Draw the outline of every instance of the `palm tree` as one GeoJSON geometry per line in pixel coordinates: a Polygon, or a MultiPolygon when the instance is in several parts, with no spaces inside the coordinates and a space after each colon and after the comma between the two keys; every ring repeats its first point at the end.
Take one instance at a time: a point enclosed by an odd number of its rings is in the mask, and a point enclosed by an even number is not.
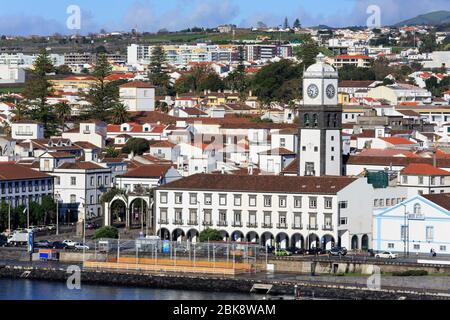
{"type": "Polygon", "coordinates": [[[61,125],[62,131],[64,134],[65,128],[65,123],[67,119],[71,116],[72,110],[70,106],[67,102],[61,102],[57,104],[56,103],[54,111],[56,118],[60,121],[61,125]]]}
{"type": "Polygon", "coordinates": [[[117,124],[116,125],[125,123],[129,121],[129,116],[127,108],[124,104],[122,104],[118,103],[120,104],[115,104],[111,110],[112,116],[112,120],[113,124],[117,124]]]}
{"type": "Polygon", "coordinates": [[[114,158],[119,156],[119,154],[120,154],[118,150],[117,150],[112,146],[108,146],[105,150],[106,157],[110,158],[114,158]]]}

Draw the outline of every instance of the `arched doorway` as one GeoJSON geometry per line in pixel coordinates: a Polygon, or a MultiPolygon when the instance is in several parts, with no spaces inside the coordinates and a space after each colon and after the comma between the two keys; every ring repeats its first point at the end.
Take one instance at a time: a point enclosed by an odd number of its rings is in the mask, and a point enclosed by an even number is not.
{"type": "Polygon", "coordinates": [[[359,249],[358,244],[358,236],[356,235],[354,235],[351,240],[351,249],[353,250],[357,250],[359,249]]]}
{"type": "Polygon", "coordinates": [[[302,234],[296,233],[291,238],[291,246],[296,248],[301,249],[305,247],[304,238],[302,234]]]}
{"type": "Polygon", "coordinates": [[[246,241],[250,243],[254,243],[259,244],[259,236],[256,232],[252,231],[248,233],[246,237],[246,241]]]}
{"type": "Polygon", "coordinates": [[[369,249],[369,238],[367,234],[365,234],[362,236],[361,245],[361,249],[365,251],[368,251],[369,249]]]}
{"type": "Polygon", "coordinates": [[[172,241],[180,242],[184,240],[185,236],[185,232],[183,230],[179,229],[175,229],[172,233],[172,241]]]}
{"type": "Polygon", "coordinates": [[[281,249],[287,249],[289,246],[289,236],[285,233],[279,233],[276,237],[276,246],[281,249]]]}
{"type": "Polygon", "coordinates": [[[192,229],[187,232],[187,238],[189,242],[195,243],[199,242],[199,233],[196,229],[192,229]]]}
{"type": "Polygon", "coordinates": [[[162,229],[158,230],[157,235],[163,240],[168,240],[172,239],[170,237],[170,232],[169,230],[165,228],[160,228],[162,229]]]}
{"type": "Polygon", "coordinates": [[[219,231],[221,235],[224,242],[228,242],[230,238],[229,233],[223,230],[219,231]]]}
{"type": "Polygon", "coordinates": [[[273,234],[269,232],[266,232],[261,235],[261,246],[274,246],[274,238],[273,234]]]}
{"type": "Polygon", "coordinates": [[[231,237],[231,241],[236,242],[244,242],[244,234],[240,231],[236,231],[232,233],[231,237]]]}
{"type": "Polygon", "coordinates": [[[313,233],[308,236],[308,249],[316,248],[320,247],[320,241],[319,237],[315,234],[313,233]]]}
{"type": "Polygon", "coordinates": [[[335,245],[335,238],[331,235],[327,234],[323,236],[321,240],[322,248],[324,250],[331,250],[335,245]]]}
{"type": "Polygon", "coordinates": [[[121,228],[126,226],[126,213],[127,209],[126,204],[122,199],[116,199],[111,203],[110,210],[110,216],[111,225],[115,227],[121,228]]]}
{"type": "Polygon", "coordinates": [[[133,228],[139,228],[143,226],[146,226],[147,221],[147,217],[148,207],[147,202],[143,199],[134,199],[130,204],[130,227],[133,228]]]}

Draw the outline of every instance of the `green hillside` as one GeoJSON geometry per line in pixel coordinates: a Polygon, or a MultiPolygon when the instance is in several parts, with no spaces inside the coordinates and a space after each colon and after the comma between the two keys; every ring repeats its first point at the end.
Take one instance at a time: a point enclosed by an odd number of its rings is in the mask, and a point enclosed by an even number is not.
{"type": "Polygon", "coordinates": [[[448,23],[450,22],[450,11],[446,11],[442,10],[443,11],[439,11],[431,12],[426,14],[420,15],[416,17],[411,19],[405,20],[396,24],[395,26],[402,26],[409,25],[407,26],[417,25],[437,25],[441,24],[448,23]]]}

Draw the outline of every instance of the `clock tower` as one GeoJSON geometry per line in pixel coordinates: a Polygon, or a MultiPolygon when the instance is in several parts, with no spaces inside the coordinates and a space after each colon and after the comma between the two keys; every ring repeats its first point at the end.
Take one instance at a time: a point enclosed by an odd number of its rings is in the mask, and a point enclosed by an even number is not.
{"type": "Polygon", "coordinates": [[[342,109],[338,104],[337,92],[338,86],[338,74],[336,70],[325,62],[325,55],[319,54],[316,59],[316,63],[311,66],[304,72],[303,87],[303,99],[304,103],[299,109],[299,155],[300,161],[298,174],[301,176],[338,176],[342,175],[342,144],[341,140],[342,126],[342,109]]]}

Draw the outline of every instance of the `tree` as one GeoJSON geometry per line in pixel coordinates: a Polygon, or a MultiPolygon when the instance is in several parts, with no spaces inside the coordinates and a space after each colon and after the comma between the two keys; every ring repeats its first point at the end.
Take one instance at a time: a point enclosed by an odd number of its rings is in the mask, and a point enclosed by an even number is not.
{"type": "Polygon", "coordinates": [[[121,103],[117,103],[111,108],[112,123],[117,125],[122,124],[128,122],[130,118],[129,116],[127,107],[123,104],[121,103]]]}
{"type": "Polygon", "coordinates": [[[170,88],[170,78],[165,67],[166,62],[166,55],[163,48],[160,46],[155,46],[152,52],[151,59],[149,67],[149,74],[148,76],[150,81],[153,85],[157,87],[161,94],[167,94],[170,88]]]}
{"type": "Polygon", "coordinates": [[[297,59],[299,59],[303,64],[306,70],[306,68],[307,68],[316,62],[316,58],[319,53],[320,53],[319,46],[311,39],[306,39],[304,43],[300,46],[298,48],[295,54],[296,54],[297,59]]]}
{"type": "Polygon", "coordinates": [[[132,138],[127,141],[127,142],[122,150],[123,153],[128,154],[141,155],[145,152],[149,150],[150,145],[148,140],[141,138],[132,138]]]}
{"type": "Polygon", "coordinates": [[[43,196],[42,199],[41,203],[41,207],[44,213],[44,224],[46,224],[51,223],[56,221],[56,213],[57,209],[56,204],[54,198],[53,198],[49,196],[43,196]]]}
{"type": "Polygon", "coordinates": [[[126,192],[124,190],[113,187],[112,189],[102,195],[100,199],[101,203],[108,203],[112,201],[117,195],[121,195],[126,196],[126,192]]]}
{"type": "Polygon", "coordinates": [[[30,223],[32,224],[39,225],[44,224],[44,216],[45,214],[42,208],[39,203],[32,202],[29,205],[30,214],[29,212],[30,218],[30,223]]]}
{"type": "Polygon", "coordinates": [[[257,29],[267,29],[267,25],[263,22],[262,21],[258,21],[256,24],[257,29]]]}
{"type": "Polygon", "coordinates": [[[301,28],[301,24],[299,19],[297,18],[294,22],[293,27],[297,29],[300,29],[301,28]]]}
{"type": "Polygon", "coordinates": [[[66,102],[60,102],[54,106],[54,110],[55,116],[57,120],[60,123],[62,132],[64,133],[65,131],[65,122],[70,118],[72,111],[70,105],[66,102]]]}
{"type": "Polygon", "coordinates": [[[217,241],[223,241],[223,237],[222,236],[218,230],[214,229],[207,228],[200,233],[199,238],[200,242],[217,241]]]}
{"type": "Polygon", "coordinates": [[[184,74],[176,81],[175,86],[175,91],[178,93],[184,93],[192,91],[198,93],[199,93],[205,90],[210,90],[214,91],[223,90],[225,86],[222,80],[219,76],[210,66],[200,64],[193,67],[189,72],[184,74]]]}
{"type": "Polygon", "coordinates": [[[105,226],[96,231],[94,237],[92,238],[97,239],[118,239],[119,233],[117,228],[110,226],[105,226]]]}
{"type": "Polygon", "coordinates": [[[68,75],[73,74],[72,70],[69,66],[65,65],[61,65],[61,66],[55,68],[55,73],[57,74],[64,75],[68,75]]]}
{"type": "Polygon", "coordinates": [[[27,119],[29,119],[29,106],[24,102],[18,102],[11,111],[13,115],[12,121],[14,122],[18,122],[27,119]]]}
{"type": "Polygon", "coordinates": [[[119,156],[120,152],[117,150],[112,146],[109,146],[105,148],[105,153],[107,158],[115,158],[119,156]]]}
{"type": "Polygon", "coordinates": [[[91,105],[88,109],[88,117],[106,122],[109,118],[111,109],[119,100],[119,90],[114,82],[108,82],[104,79],[112,73],[112,67],[108,61],[105,54],[100,54],[96,65],[93,70],[92,74],[96,79],[96,83],[90,91],[87,98],[91,105]]]}
{"type": "Polygon", "coordinates": [[[301,82],[302,74],[301,66],[289,60],[284,59],[278,62],[272,62],[263,67],[255,76],[252,82],[252,88],[258,97],[259,101],[266,106],[272,102],[282,102],[287,103],[291,100],[301,97],[302,80],[301,82]]]}
{"type": "Polygon", "coordinates": [[[375,60],[373,64],[372,69],[375,75],[375,79],[379,81],[383,81],[385,77],[392,73],[393,69],[389,67],[389,61],[385,58],[380,58],[376,60],[375,60]]]}
{"type": "Polygon", "coordinates": [[[420,52],[423,53],[430,53],[436,50],[438,46],[436,39],[436,35],[433,33],[429,33],[422,38],[422,43],[420,47],[420,52]]]}
{"type": "Polygon", "coordinates": [[[288,29],[290,28],[289,24],[288,17],[285,17],[284,24],[283,22],[283,27],[284,29],[288,29]]]}
{"type": "Polygon", "coordinates": [[[36,59],[33,65],[33,70],[31,71],[30,78],[27,82],[23,94],[32,107],[30,111],[33,119],[43,123],[46,137],[51,136],[55,131],[54,119],[50,107],[47,102],[47,97],[52,93],[52,85],[48,78],[48,74],[54,71],[54,67],[49,56],[45,50],[42,50],[36,59]]]}

